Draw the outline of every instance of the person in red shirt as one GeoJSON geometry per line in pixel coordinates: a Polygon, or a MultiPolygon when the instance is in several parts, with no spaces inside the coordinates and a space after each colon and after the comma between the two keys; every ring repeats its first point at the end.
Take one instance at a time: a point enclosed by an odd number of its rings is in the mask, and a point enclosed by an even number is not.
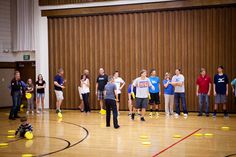
{"type": "Polygon", "coordinates": [[[196,90],[196,94],[199,98],[199,112],[198,116],[202,116],[202,108],[205,100],[205,104],[206,110],[205,108],[206,116],[209,117],[209,98],[211,91],[211,87],[212,81],[210,77],[206,74],[206,72],[205,68],[201,68],[200,72],[200,76],[198,77],[196,82],[197,86],[196,90]]]}

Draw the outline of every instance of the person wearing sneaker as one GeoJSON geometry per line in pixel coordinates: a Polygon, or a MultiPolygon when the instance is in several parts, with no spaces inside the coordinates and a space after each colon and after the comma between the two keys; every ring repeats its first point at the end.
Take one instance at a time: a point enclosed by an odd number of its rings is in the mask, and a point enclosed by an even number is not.
{"type": "Polygon", "coordinates": [[[84,73],[81,77],[81,92],[83,100],[84,106],[84,111],[85,113],[89,113],[90,111],[89,99],[90,89],[89,90],[90,85],[89,76],[85,74],[84,73]]]}
{"type": "Polygon", "coordinates": [[[133,82],[133,80],[131,84],[129,84],[128,89],[128,104],[129,112],[128,116],[131,116],[133,112],[134,113],[135,113],[135,109],[133,105],[133,101],[135,100],[136,91],[136,87],[134,88],[133,89],[133,96],[131,90],[133,82]]]}
{"type": "Polygon", "coordinates": [[[119,127],[117,117],[118,115],[116,101],[117,103],[118,99],[117,87],[114,81],[114,77],[113,76],[109,76],[108,78],[108,82],[105,87],[104,92],[105,101],[106,109],[106,126],[109,127],[110,127],[110,123],[111,111],[112,109],[113,117],[113,124],[115,129],[118,129],[120,126],[119,127]]]}
{"type": "Polygon", "coordinates": [[[119,111],[120,101],[121,91],[125,84],[125,81],[120,77],[119,76],[119,71],[115,71],[114,76],[114,80],[117,87],[118,99],[117,104],[118,116],[120,114],[119,111]]]}
{"type": "Polygon", "coordinates": [[[231,83],[232,88],[232,92],[234,95],[235,101],[234,102],[236,105],[236,77],[231,83]]]}
{"type": "Polygon", "coordinates": [[[171,83],[171,77],[169,72],[166,72],[165,75],[165,79],[163,81],[164,88],[164,92],[165,108],[165,112],[166,116],[173,115],[174,98],[174,87],[171,83]]]}
{"type": "MultiPolygon", "coordinates": [[[[146,77],[147,73],[147,71],[143,69],[140,73],[140,77],[136,78],[133,83],[133,85],[131,90],[133,93],[133,87],[136,87],[136,109],[139,110],[137,109],[141,108],[141,121],[145,121],[144,117],[146,112],[146,110],[148,103],[149,87],[151,87],[153,91],[155,88],[150,81],[149,78],[146,77]]],[[[132,120],[134,120],[135,113],[132,113],[132,120]]]]}
{"type": "Polygon", "coordinates": [[[27,99],[27,106],[28,108],[26,113],[29,114],[29,113],[31,109],[32,114],[34,114],[34,86],[32,82],[32,79],[30,78],[27,80],[26,91],[24,92],[29,93],[31,94],[31,98],[27,99]]]}
{"type": "Polygon", "coordinates": [[[205,111],[207,118],[209,115],[209,98],[211,91],[211,87],[212,83],[211,79],[206,73],[206,72],[205,68],[201,68],[200,72],[200,76],[197,78],[196,85],[196,95],[199,99],[199,111],[198,116],[202,116],[202,108],[205,101],[205,111]]]}
{"type": "Polygon", "coordinates": [[[226,107],[228,92],[228,83],[229,83],[227,75],[223,73],[223,66],[219,66],[217,69],[218,75],[217,73],[214,77],[214,83],[213,88],[214,92],[215,100],[214,110],[213,117],[216,117],[216,113],[218,108],[218,105],[221,104],[223,105],[224,117],[228,117],[227,106],[226,107]]]}
{"type": "Polygon", "coordinates": [[[181,100],[182,105],[184,116],[185,117],[189,116],[188,115],[187,107],[186,105],[185,90],[184,81],[185,81],[184,77],[181,73],[181,69],[176,69],[175,72],[176,76],[175,74],[172,78],[172,82],[171,83],[175,88],[174,95],[174,99],[176,107],[176,112],[175,116],[178,117],[180,114],[180,98],[181,100]]]}
{"type": "Polygon", "coordinates": [[[54,88],[56,96],[57,101],[56,102],[56,113],[62,112],[61,111],[61,106],[63,99],[64,101],[63,93],[63,89],[65,89],[64,83],[65,85],[66,81],[66,79],[65,81],[63,77],[64,73],[64,71],[61,67],[58,71],[58,74],[55,76],[54,81],[54,88]]]}
{"type": "Polygon", "coordinates": [[[100,106],[100,112],[101,114],[104,109],[103,108],[104,92],[105,85],[106,85],[108,81],[108,77],[105,73],[103,68],[100,68],[99,70],[99,74],[97,78],[96,87],[96,95],[97,95],[100,106]]]}
{"type": "Polygon", "coordinates": [[[15,120],[15,118],[21,118],[18,115],[18,110],[21,102],[22,94],[23,96],[23,91],[25,87],[24,86],[25,83],[22,80],[21,82],[20,73],[19,71],[15,71],[14,76],[14,77],[11,81],[9,89],[10,87],[11,91],[12,102],[13,102],[10,112],[9,117],[10,120],[15,120]]]}
{"type": "Polygon", "coordinates": [[[155,89],[156,90],[152,90],[152,88],[149,88],[150,97],[151,99],[149,100],[150,108],[150,116],[154,116],[153,111],[155,111],[157,117],[158,115],[160,100],[161,90],[160,83],[160,79],[157,75],[156,77],[156,71],[155,69],[151,69],[150,74],[151,76],[149,78],[150,82],[151,82],[155,89]],[[154,108],[155,105],[155,110],[154,108]]]}
{"type": "Polygon", "coordinates": [[[36,90],[37,88],[36,93],[36,111],[39,115],[39,112],[40,114],[39,107],[41,101],[42,113],[44,112],[44,101],[45,93],[46,83],[43,78],[42,74],[39,74],[38,76],[38,80],[36,82],[36,90]]]}

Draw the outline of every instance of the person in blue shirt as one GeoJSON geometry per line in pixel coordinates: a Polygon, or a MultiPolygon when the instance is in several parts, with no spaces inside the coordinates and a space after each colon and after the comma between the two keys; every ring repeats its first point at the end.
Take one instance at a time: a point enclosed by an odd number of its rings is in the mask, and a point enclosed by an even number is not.
{"type": "Polygon", "coordinates": [[[156,71],[155,69],[151,69],[150,74],[150,75],[149,79],[152,84],[153,85],[155,89],[153,91],[153,89],[149,87],[150,98],[149,102],[150,106],[150,111],[151,111],[149,115],[151,116],[155,115],[153,114],[154,106],[155,104],[155,108],[156,116],[158,116],[159,107],[160,101],[160,94],[161,96],[160,87],[160,79],[157,75],[156,77],[156,71]]]}
{"type": "MultiPolygon", "coordinates": [[[[132,88],[133,80],[131,84],[129,84],[128,89],[128,104],[129,112],[128,116],[131,116],[132,113],[136,111],[134,111],[135,109],[133,106],[133,99],[134,101],[135,97],[132,96],[132,90],[131,92],[132,88]]],[[[134,96],[135,96],[136,91],[136,87],[133,87],[134,96]]]]}
{"type": "Polygon", "coordinates": [[[171,78],[170,73],[166,72],[165,75],[165,79],[163,80],[164,90],[164,94],[165,106],[165,110],[166,116],[172,115],[174,114],[173,110],[174,102],[174,87],[171,83],[171,78]]]}
{"type": "Polygon", "coordinates": [[[64,83],[67,81],[63,79],[64,71],[61,67],[58,71],[58,74],[55,76],[54,81],[54,88],[56,96],[57,101],[56,102],[56,113],[62,112],[61,111],[61,107],[60,109],[63,99],[64,99],[63,94],[63,89],[65,88],[64,83]]]}
{"type": "Polygon", "coordinates": [[[236,77],[231,83],[232,89],[232,93],[234,94],[235,102],[236,105],[236,77]]]}
{"type": "Polygon", "coordinates": [[[228,117],[227,106],[226,107],[228,92],[228,83],[229,83],[227,75],[223,73],[223,66],[219,66],[217,69],[218,72],[219,73],[214,76],[214,84],[213,88],[214,92],[215,100],[214,110],[213,117],[216,117],[216,114],[218,107],[219,104],[223,104],[224,116],[224,117],[228,117]]]}

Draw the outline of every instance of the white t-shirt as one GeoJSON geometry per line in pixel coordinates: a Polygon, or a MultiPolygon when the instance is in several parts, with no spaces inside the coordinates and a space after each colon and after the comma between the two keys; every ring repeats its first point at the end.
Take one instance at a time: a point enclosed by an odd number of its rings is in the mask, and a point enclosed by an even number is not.
{"type": "Polygon", "coordinates": [[[139,77],[135,79],[133,83],[133,86],[137,87],[136,88],[136,97],[139,98],[148,98],[149,91],[149,87],[153,87],[151,88],[155,89],[151,82],[150,82],[149,78],[146,77],[145,79],[141,79],[141,77],[139,77]]]}
{"type": "Polygon", "coordinates": [[[82,80],[81,83],[81,94],[85,94],[90,92],[90,90],[88,86],[86,85],[90,82],[89,81],[87,78],[84,82],[83,80],[84,83],[82,83],[82,80]]]}
{"type": "Polygon", "coordinates": [[[178,75],[174,75],[172,78],[172,82],[182,82],[183,83],[182,86],[175,86],[175,93],[184,93],[185,92],[184,81],[184,77],[181,73],[180,75],[176,76],[178,75]]]}
{"type": "Polygon", "coordinates": [[[120,77],[114,79],[117,89],[117,94],[120,94],[121,92],[120,87],[122,86],[120,85],[124,83],[124,80],[120,77]]]}

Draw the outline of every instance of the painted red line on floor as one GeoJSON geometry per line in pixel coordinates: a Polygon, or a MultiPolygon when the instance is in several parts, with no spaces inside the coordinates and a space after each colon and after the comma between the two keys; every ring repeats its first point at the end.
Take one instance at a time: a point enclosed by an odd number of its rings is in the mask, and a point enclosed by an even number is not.
{"type": "Polygon", "coordinates": [[[200,128],[196,130],[183,138],[176,142],[164,149],[157,153],[152,156],[153,157],[155,157],[161,154],[174,146],[181,142],[185,140],[197,132],[201,130],[201,128],[200,128]]]}

